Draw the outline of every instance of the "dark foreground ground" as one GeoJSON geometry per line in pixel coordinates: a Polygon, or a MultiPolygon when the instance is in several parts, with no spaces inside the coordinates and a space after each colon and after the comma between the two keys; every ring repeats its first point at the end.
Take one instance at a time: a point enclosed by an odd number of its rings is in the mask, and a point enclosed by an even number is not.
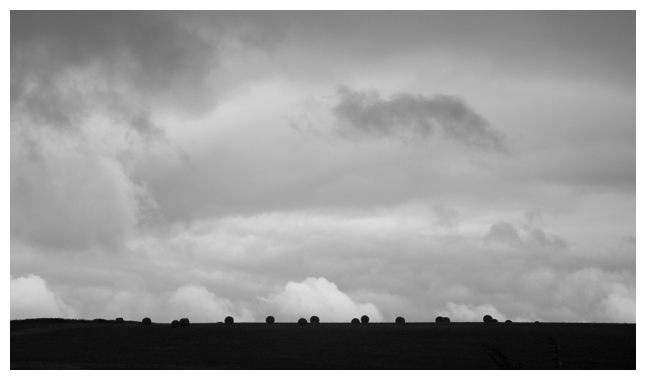
{"type": "Polygon", "coordinates": [[[40,321],[11,321],[11,369],[632,369],[636,369],[636,324],[514,323],[372,323],[368,324],[324,323],[302,327],[294,323],[280,323],[194,324],[173,330],[168,323],[145,326],[138,322],[40,321]]]}

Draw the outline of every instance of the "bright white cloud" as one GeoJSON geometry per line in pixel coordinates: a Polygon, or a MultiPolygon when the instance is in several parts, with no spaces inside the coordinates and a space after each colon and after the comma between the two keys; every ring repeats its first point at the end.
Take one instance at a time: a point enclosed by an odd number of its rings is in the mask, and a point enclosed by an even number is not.
{"type": "Polygon", "coordinates": [[[195,322],[213,322],[222,321],[228,316],[232,316],[236,321],[243,322],[251,322],[255,321],[253,315],[245,308],[236,308],[229,299],[218,297],[203,286],[188,284],[182,286],[172,293],[168,301],[169,313],[177,316],[176,319],[186,317],[195,322]]]}
{"type": "Polygon", "coordinates": [[[459,304],[451,302],[447,302],[444,308],[436,310],[439,316],[448,317],[453,321],[466,322],[482,322],[485,315],[489,315],[500,322],[504,322],[507,318],[504,314],[499,311],[493,306],[489,304],[476,305],[468,304],[459,304]]]}
{"type": "Polygon", "coordinates": [[[316,315],[324,322],[347,322],[354,318],[359,318],[363,315],[368,315],[371,321],[378,322],[384,320],[376,306],[370,303],[356,303],[346,294],[337,288],[335,284],[322,277],[318,278],[309,277],[302,282],[288,282],[280,293],[270,295],[262,299],[268,311],[281,320],[294,321],[303,317],[309,319],[310,316],[316,315]]]}
{"type": "Polygon", "coordinates": [[[48,287],[46,281],[36,275],[31,274],[25,277],[11,278],[10,291],[10,319],[44,318],[62,317],[66,318],[76,318],[77,314],[75,310],[70,307],[48,287]]]}

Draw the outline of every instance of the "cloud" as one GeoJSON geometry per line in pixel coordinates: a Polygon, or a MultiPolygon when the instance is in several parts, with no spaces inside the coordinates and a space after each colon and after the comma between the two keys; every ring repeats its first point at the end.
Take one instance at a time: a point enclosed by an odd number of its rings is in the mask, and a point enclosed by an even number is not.
{"type": "Polygon", "coordinates": [[[486,233],[483,238],[485,242],[496,242],[518,247],[521,243],[524,244],[531,242],[537,243],[539,246],[549,248],[555,250],[568,250],[569,246],[567,241],[558,235],[546,233],[542,228],[525,225],[519,229],[511,223],[502,221],[492,225],[486,233]],[[522,237],[519,231],[523,232],[522,237]]]}
{"type": "Polygon", "coordinates": [[[533,239],[541,245],[546,247],[551,248],[558,250],[568,250],[568,245],[567,241],[560,237],[556,235],[549,235],[544,232],[541,228],[535,228],[530,230],[530,233],[533,239]]]}
{"type": "Polygon", "coordinates": [[[497,319],[502,322],[507,319],[507,317],[490,304],[484,304],[475,306],[471,304],[458,304],[451,302],[447,302],[445,307],[436,311],[439,315],[449,317],[452,321],[467,322],[481,322],[486,314],[493,317],[491,318],[497,319]]]}
{"type": "Polygon", "coordinates": [[[487,232],[484,237],[485,242],[496,242],[505,243],[511,245],[516,245],[521,242],[520,237],[516,228],[511,224],[507,222],[502,221],[492,225],[487,232]]]}
{"type": "Polygon", "coordinates": [[[69,306],[47,286],[47,282],[37,275],[29,274],[28,276],[16,278],[11,277],[10,292],[10,319],[17,319],[40,318],[51,318],[55,317],[74,318],[78,317],[76,311],[69,306]]]}
{"type": "Polygon", "coordinates": [[[174,109],[196,111],[211,107],[213,101],[207,79],[212,69],[216,67],[217,48],[214,41],[206,37],[184,17],[186,14],[169,12],[97,11],[51,12],[42,11],[11,11],[11,95],[12,115],[16,109],[23,109],[34,119],[63,126],[70,126],[75,115],[96,107],[93,101],[100,99],[112,104],[111,110],[129,108],[130,103],[141,104],[141,98],[154,99],[174,109]]]}
{"type": "Polygon", "coordinates": [[[607,272],[595,267],[588,267],[566,274],[557,284],[553,298],[552,303],[571,310],[587,310],[582,320],[586,321],[632,323],[636,322],[636,291],[635,278],[625,273],[607,272]]]}
{"type": "Polygon", "coordinates": [[[368,315],[372,321],[378,322],[384,319],[375,305],[368,303],[356,303],[346,294],[339,290],[335,284],[322,277],[318,278],[308,277],[302,282],[288,282],[280,293],[261,298],[268,312],[273,313],[282,320],[296,320],[302,317],[308,318],[313,315],[318,316],[324,322],[347,322],[354,318],[358,318],[364,315],[368,315]]]}
{"type": "Polygon", "coordinates": [[[455,230],[459,223],[459,215],[458,211],[454,208],[444,205],[440,204],[436,204],[432,206],[432,210],[437,214],[438,219],[436,220],[436,224],[449,230],[455,230]]]}
{"type": "Polygon", "coordinates": [[[20,146],[12,145],[11,176],[11,237],[17,239],[44,247],[65,250],[82,250],[98,245],[113,249],[117,248],[128,235],[132,233],[138,221],[138,199],[144,195],[144,190],[130,180],[119,162],[111,158],[95,154],[52,147],[39,149],[40,158],[30,158],[28,152],[22,151],[20,146]]]}
{"type": "Polygon", "coordinates": [[[430,97],[417,94],[403,93],[394,94],[388,99],[382,99],[377,91],[356,91],[342,85],[337,91],[338,102],[331,110],[338,120],[353,131],[362,135],[382,137],[395,137],[407,141],[426,140],[435,133],[439,127],[446,138],[486,150],[506,151],[508,149],[505,137],[501,132],[492,129],[488,121],[470,109],[468,105],[460,98],[441,94],[430,97]]]}
{"type": "Polygon", "coordinates": [[[206,322],[223,321],[226,316],[233,316],[236,321],[245,322],[254,322],[255,320],[250,311],[244,308],[236,309],[230,300],[218,297],[203,286],[188,284],[180,287],[172,293],[167,302],[169,309],[169,314],[175,315],[179,318],[186,317],[195,322],[206,322]]]}

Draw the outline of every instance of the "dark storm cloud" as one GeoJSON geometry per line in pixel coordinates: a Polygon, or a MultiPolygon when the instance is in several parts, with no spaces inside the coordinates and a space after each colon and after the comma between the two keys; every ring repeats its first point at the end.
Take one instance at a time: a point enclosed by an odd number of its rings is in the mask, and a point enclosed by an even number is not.
{"type": "Polygon", "coordinates": [[[356,91],[344,86],[338,89],[337,94],[339,101],[331,110],[339,121],[346,124],[355,131],[368,135],[377,136],[393,136],[407,141],[424,140],[433,135],[437,129],[441,130],[444,137],[469,145],[488,150],[506,151],[508,148],[503,134],[493,129],[487,120],[475,112],[460,98],[441,94],[430,97],[417,94],[401,93],[395,94],[387,99],[382,99],[377,91],[356,91]]]}
{"type": "MultiPolygon", "coordinates": [[[[36,123],[62,127],[73,126],[80,116],[102,107],[109,107],[110,112],[142,103],[146,105],[151,98],[162,102],[167,106],[180,111],[202,111],[214,104],[208,86],[207,77],[216,64],[216,49],[213,41],[201,36],[189,23],[185,23],[181,13],[157,12],[78,11],[62,12],[11,11],[11,113],[23,113],[36,123]]],[[[135,118],[140,120],[146,113],[141,111],[135,118]]]]}

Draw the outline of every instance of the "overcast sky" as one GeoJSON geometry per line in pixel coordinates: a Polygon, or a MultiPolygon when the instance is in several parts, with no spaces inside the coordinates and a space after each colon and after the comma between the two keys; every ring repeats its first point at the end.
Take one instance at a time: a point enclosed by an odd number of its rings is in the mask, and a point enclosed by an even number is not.
{"type": "Polygon", "coordinates": [[[392,321],[401,314],[409,321],[433,321],[438,314],[459,321],[481,321],[484,314],[515,321],[636,322],[636,45],[635,11],[593,11],[231,12],[15,12],[11,12],[11,319],[44,317],[152,319],[163,323],[186,316],[196,322],[222,321],[228,314],[240,321],[263,321],[268,314],[283,322],[318,314],[322,321],[346,321],[367,313],[373,321],[392,321]]]}

